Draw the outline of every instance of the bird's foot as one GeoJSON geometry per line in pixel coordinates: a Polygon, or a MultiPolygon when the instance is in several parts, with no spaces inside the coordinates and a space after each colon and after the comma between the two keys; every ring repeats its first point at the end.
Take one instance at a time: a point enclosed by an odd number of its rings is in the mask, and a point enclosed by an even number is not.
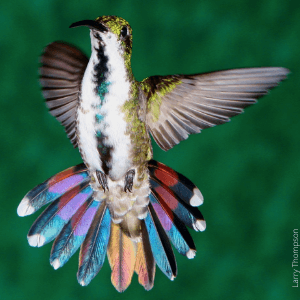
{"type": "Polygon", "coordinates": [[[132,169],[130,170],[126,173],[125,180],[125,184],[124,191],[127,192],[127,191],[132,192],[133,182],[133,181],[135,174],[135,170],[132,169]]]}
{"type": "Polygon", "coordinates": [[[97,170],[96,173],[97,178],[99,183],[102,187],[105,193],[106,190],[109,190],[107,182],[107,176],[103,173],[102,172],[97,170]]]}

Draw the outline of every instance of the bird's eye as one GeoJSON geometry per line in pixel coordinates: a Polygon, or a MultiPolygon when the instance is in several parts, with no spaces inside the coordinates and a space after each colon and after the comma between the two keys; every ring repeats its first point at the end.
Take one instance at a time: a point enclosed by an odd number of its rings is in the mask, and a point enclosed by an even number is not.
{"type": "Polygon", "coordinates": [[[126,37],[127,33],[127,28],[125,25],[121,30],[121,35],[122,37],[126,37]]]}

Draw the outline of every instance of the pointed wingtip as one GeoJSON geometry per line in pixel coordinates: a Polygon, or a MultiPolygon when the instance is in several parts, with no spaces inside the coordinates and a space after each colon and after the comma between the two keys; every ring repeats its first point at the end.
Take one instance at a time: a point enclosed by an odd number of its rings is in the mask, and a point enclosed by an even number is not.
{"type": "Polygon", "coordinates": [[[286,76],[292,72],[287,68],[283,67],[278,67],[278,73],[280,73],[285,76],[286,76]]]}
{"type": "Polygon", "coordinates": [[[287,68],[284,68],[285,74],[287,75],[291,73],[291,70],[287,68]]]}
{"type": "Polygon", "coordinates": [[[206,224],[205,220],[197,220],[193,225],[194,230],[197,231],[201,231],[201,232],[205,230],[206,228],[206,224]]]}
{"type": "Polygon", "coordinates": [[[33,247],[40,247],[44,245],[45,241],[45,237],[39,234],[33,234],[35,235],[27,236],[27,237],[29,245],[33,247]]]}
{"type": "Polygon", "coordinates": [[[17,209],[17,212],[18,216],[23,217],[31,214],[35,211],[33,206],[31,206],[29,202],[30,202],[28,198],[26,197],[24,197],[22,201],[20,203],[17,209]]]}
{"type": "Polygon", "coordinates": [[[190,200],[190,205],[194,207],[195,207],[199,206],[203,204],[204,200],[203,196],[199,189],[196,186],[193,190],[193,192],[194,194],[190,200]]]}
{"type": "Polygon", "coordinates": [[[278,82],[279,85],[280,81],[284,80],[288,77],[287,76],[291,74],[291,71],[289,69],[281,67],[279,67],[278,70],[278,76],[281,76],[278,82]]]}

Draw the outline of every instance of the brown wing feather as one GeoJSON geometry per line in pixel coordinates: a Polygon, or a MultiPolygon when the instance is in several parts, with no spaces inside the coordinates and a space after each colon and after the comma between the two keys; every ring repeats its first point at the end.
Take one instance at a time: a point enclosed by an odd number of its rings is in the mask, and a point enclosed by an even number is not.
{"type": "Polygon", "coordinates": [[[188,138],[189,134],[198,133],[203,129],[215,126],[230,121],[230,118],[243,112],[244,108],[255,103],[258,98],[268,93],[270,89],[276,86],[286,77],[289,72],[287,69],[278,67],[266,67],[262,68],[251,68],[227,70],[201,74],[189,75],[159,76],[153,76],[148,78],[141,82],[141,86],[144,91],[148,101],[146,119],[148,128],[156,142],[165,152],[181,141],[188,138]]]}
{"type": "Polygon", "coordinates": [[[76,112],[79,99],[79,95],[82,78],[88,62],[88,58],[78,49],[70,45],[60,42],[54,42],[46,47],[42,56],[41,57],[40,78],[40,83],[42,87],[44,97],[51,114],[65,127],[65,130],[74,147],[77,147],[76,132],[75,133],[76,117],[76,112]]]}

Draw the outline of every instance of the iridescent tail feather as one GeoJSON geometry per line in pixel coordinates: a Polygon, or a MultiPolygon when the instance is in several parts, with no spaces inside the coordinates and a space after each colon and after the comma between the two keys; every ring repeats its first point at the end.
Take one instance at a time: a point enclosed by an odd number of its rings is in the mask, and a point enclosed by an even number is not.
{"type": "Polygon", "coordinates": [[[98,210],[94,218],[89,231],[81,247],[79,257],[79,269],[77,275],[78,282],[82,285],[87,285],[96,275],[102,267],[105,260],[107,249],[108,244],[110,237],[111,227],[112,223],[109,211],[104,201],[103,201],[98,210]]]}
{"type": "Polygon", "coordinates": [[[82,183],[87,182],[90,180],[88,176],[87,169],[83,163],[73,167],[69,168],[53,176],[44,182],[40,184],[26,194],[18,207],[17,212],[19,216],[26,216],[32,214],[43,206],[55,200],[74,187],[82,183]]]}
{"type": "Polygon", "coordinates": [[[107,255],[112,271],[111,282],[120,293],[130,285],[134,271],[138,274],[138,281],[147,290],[153,288],[156,264],[169,279],[173,280],[177,275],[177,269],[175,257],[171,245],[181,254],[191,258],[195,256],[196,250],[193,240],[186,226],[198,231],[205,231],[205,221],[199,210],[195,207],[203,203],[202,195],[196,186],[185,177],[166,166],[151,159],[148,164],[150,183],[149,205],[146,218],[141,222],[141,236],[139,240],[131,240],[118,224],[114,224],[103,192],[101,200],[95,198],[87,169],[84,164],[70,168],[55,175],[29,192],[23,199],[18,208],[18,216],[25,216],[33,213],[44,205],[51,203],[32,225],[28,235],[29,245],[39,247],[55,239],[51,250],[50,263],[56,269],[64,265],[80,246],[79,263],[79,269],[77,275],[78,282],[82,285],[87,285],[101,269],[107,255]]]}

